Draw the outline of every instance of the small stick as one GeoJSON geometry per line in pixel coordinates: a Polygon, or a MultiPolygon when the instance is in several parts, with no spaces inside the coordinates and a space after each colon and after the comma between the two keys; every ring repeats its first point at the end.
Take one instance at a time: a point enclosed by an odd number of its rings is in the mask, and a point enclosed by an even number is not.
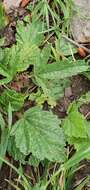
{"type": "Polygon", "coordinates": [[[87,53],[90,53],[90,49],[87,48],[81,44],[80,44],[77,42],[73,40],[65,35],[62,35],[63,38],[66,39],[66,40],[79,48],[83,48],[87,53]]]}

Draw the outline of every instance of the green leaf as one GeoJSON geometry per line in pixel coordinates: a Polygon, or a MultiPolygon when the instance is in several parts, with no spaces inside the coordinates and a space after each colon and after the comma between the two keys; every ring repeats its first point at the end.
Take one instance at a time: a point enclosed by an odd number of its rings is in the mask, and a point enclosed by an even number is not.
{"type": "Polygon", "coordinates": [[[45,182],[43,181],[41,181],[35,185],[32,189],[33,190],[46,190],[45,182]]]}
{"type": "Polygon", "coordinates": [[[0,53],[2,55],[0,59],[0,75],[2,75],[2,79],[0,80],[0,84],[2,84],[10,82],[17,72],[21,72],[22,71],[27,70],[31,63],[33,66],[36,62],[37,58],[40,53],[39,44],[40,46],[43,40],[43,35],[39,32],[41,32],[41,25],[38,21],[38,23],[34,22],[31,23],[26,26],[24,26],[24,24],[19,22],[17,26],[16,41],[18,42],[10,48],[6,48],[2,50],[1,48],[0,53]]]}
{"type": "Polygon", "coordinates": [[[84,76],[87,77],[90,81],[90,70],[86,72],[85,71],[84,76]]]}
{"type": "Polygon", "coordinates": [[[12,129],[11,134],[11,135],[15,135],[15,140],[17,148],[19,148],[22,153],[26,155],[27,155],[31,152],[33,155],[34,156],[41,160],[47,158],[48,160],[55,161],[63,162],[65,160],[65,156],[64,149],[65,141],[64,137],[63,130],[59,127],[60,121],[57,117],[50,112],[44,111],[37,107],[34,107],[25,112],[25,113],[21,119],[15,123],[15,124],[12,129]]]}
{"type": "Polygon", "coordinates": [[[40,160],[35,157],[32,155],[31,155],[29,159],[28,164],[29,164],[34,167],[38,167],[38,166],[40,162],[40,160]]]}
{"type": "MultiPolygon", "coordinates": [[[[76,102],[72,103],[69,107],[68,111],[68,115],[64,121],[63,120],[63,125],[64,131],[66,135],[68,143],[75,146],[73,147],[75,148],[77,152],[78,151],[89,144],[90,144],[90,123],[86,121],[83,115],[78,111],[78,106],[74,103],[76,102]]],[[[86,158],[89,159],[90,159],[90,155],[87,155],[86,158]]]]}
{"type": "Polygon", "coordinates": [[[0,114],[0,126],[1,130],[4,130],[5,126],[5,122],[1,113],[0,114]]]}
{"type": "Polygon", "coordinates": [[[26,45],[27,44],[28,46],[32,46],[34,45],[38,46],[41,45],[41,44],[44,39],[44,37],[42,33],[41,34],[42,30],[42,23],[38,21],[39,22],[34,22],[34,21],[30,23],[25,26],[23,22],[18,22],[17,25],[16,41],[22,45],[26,45]]]}
{"type": "Polygon", "coordinates": [[[78,138],[79,137],[71,137],[67,136],[69,137],[67,138],[69,143],[74,145],[74,146],[77,151],[83,147],[85,145],[89,144],[90,142],[90,123],[88,122],[84,119],[86,132],[87,138],[83,138],[82,136],[78,138]]]}
{"type": "Polygon", "coordinates": [[[87,138],[89,138],[90,140],[90,122],[87,122],[86,120],[86,126],[87,138]]]}
{"type": "Polygon", "coordinates": [[[88,70],[89,68],[88,64],[87,66],[85,62],[86,61],[76,61],[76,63],[71,61],[69,59],[66,61],[67,60],[63,61],[59,61],[52,64],[42,65],[44,66],[40,67],[36,74],[38,74],[36,75],[43,79],[58,79],[56,80],[62,79],[73,76],[88,70]]]}
{"type": "Polygon", "coordinates": [[[21,153],[19,149],[16,147],[15,140],[13,137],[10,137],[8,142],[7,151],[9,154],[9,155],[13,157],[13,159],[21,162],[24,164],[25,160],[24,162],[25,156],[25,155],[21,153]]]}
{"type": "Polygon", "coordinates": [[[41,53],[37,58],[37,64],[35,66],[35,74],[34,72],[36,80],[38,86],[41,87],[43,92],[38,93],[36,94],[32,94],[35,96],[30,95],[30,98],[32,98],[36,99],[36,103],[39,105],[44,103],[44,101],[47,101],[49,105],[54,106],[56,104],[56,100],[63,96],[64,92],[64,88],[69,84],[69,80],[68,79],[64,80],[58,79],[60,80],[58,80],[54,78],[53,80],[43,79],[39,77],[41,76],[38,76],[37,71],[41,70],[40,69],[40,68],[47,67],[47,64],[49,60],[51,52],[51,48],[50,44],[44,48],[43,49],[41,52],[41,53]]]}
{"type": "Polygon", "coordinates": [[[71,157],[64,165],[65,169],[67,170],[79,163],[80,161],[88,157],[90,157],[90,143],[88,143],[88,144],[83,146],[79,151],[74,154],[75,155],[71,157]]]}
{"type": "Polygon", "coordinates": [[[11,104],[12,110],[13,111],[17,111],[18,110],[23,106],[24,102],[25,96],[20,93],[17,92],[13,90],[8,89],[4,90],[5,91],[1,94],[0,99],[0,104],[3,109],[7,111],[8,109],[9,102],[11,104]]]}
{"type": "Polygon", "coordinates": [[[58,80],[54,79],[52,80],[43,80],[45,86],[47,90],[44,90],[44,92],[47,96],[49,100],[51,98],[55,101],[60,98],[63,97],[64,93],[65,86],[66,88],[70,83],[71,82],[67,79],[65,80],[60,79],[58,80]]]}
{"type": "Polygon", "coordinates": [[[12,108],[10,103],[9,102],[8,109],[8,128],[11,129],[12,125],[12,108]]]}
{"type": "Polygon", "coordinates": [[[75,63],[70,60],[60,61],[50,64],[46,64],[45,60],[44,59],[44,64],[39,65],[38,68],[35,64],[35,78],[37,83],[39,87],[41,87],[45,96],[47,101],[50,102],[54,102],[51,104],[55,105],[55,101],[59,98],[63,96],[64,90],[64,88],[68,85],[69,81],[67,78],[82,72],[88,69],[90,67],[84,62],[78,61],[75,63]]]}
{"type": "Polygon", "coordinates": [[[68,115],[64,121],[63,124],[63,128],[66,135],[66,136],[71,137],[73,137],[80,138],[78,137],[83,138],[87,138],[86,129],[86,123],[83,115],[81,115],[78,111],[77,107],[75,103],[71,104],[73,105],[70,105],[68,113],[68,115]]]}
{"type": "Polygon", "coordinates": [[[77,101],[77,103],[78,107],[82,105],[82,104],[86,104],[90,102],[90,91],[88,91],[88,92],[81,96],[77,101]]]}
{"type": "MultiPolygon", "coordinates": [[[[1,136],[0,149],[0,157],[4,158],[4,156],[5,156],[8,144],[9,136],[10,136],[9,129],[8,128],[4,128],[4,130],[2,130],[1,136]]],[[[0,168],[2,166],[2,162],[0,159],[0,168]]]]}
{"type": "MultiPolygon", "coordinates": [[[[68,142],[71,144],[73,144],[76,150],[79,151],[81,148],[90,143],[90,138],[85,138],[87,139],[83,138],[77,138],[71,137],[73,138],[68,138],[68,142]]],[[[90,157],[89,156],[89,158],[90,158],[90,157]]]]}
{"type": "Polygon", "coordinates": [[[60,54],[64,54],[62,55],[67,56],[72,55],[72,52],[73,54],[77,52],[77,48],[75,48],[75,46],[66,41],[64,38],[60,37],[57,39],[56,38],[55,44],[57,53],[60,54]]]}
{"type": "Polygon", "coordinates": [[[39,22],[33,22],[29,24],[27,24],[26,28],[23,23],[19,22],[18,21],[17,28],[16,38],[17,44],[17,70],[18,72],[26,70],[29,66],[31,64],[35,64],[38,56],[40,53],[40,51],[38,47],[40,46],[43,41],[44,37],[43,39],[43,34],[39,33],[42,31],[41,23],[39,22]]]}
{"type": "Polygon", "coordinates": [[[4,50],[0,49],[0,56],[1,54],[0,63],[0,74],[2,77],[0,80],[0,84],[2,84],[10,82],[15,74],[16,74],[16,66],[17,58],[16,54],[17,56],[16,51],[16,46],[14,46],[16,45],[12,46],[12,48],[5,48],[4,50]]]}
{"type": "Polygon", "coordinates": [[[4,27],[5,25],[5,16],[3,4],[0,2],[0,28],[4,27]]]}
{"type": "MultiPolygon", "coordinates": [[[[54,106],[56,105],[56,100],[57,100],[62,97],[63,97],[64,93],[65,86],[66,88],[70,83],[69,79],[64,80],[60,79],[59,80],[55,79],[51,80],[43,79],[36,77],[36,80],[38,84],[38,86],[42,88],[43,94],[41,93],[42,94],[37,94],[38,96],[36,98],[36,103],[40,104],[39,105],[43,103],[45,102],[43,101],[47,101],[49,105],[54,106]]],[[[35,98],[35,93],[34,96],[35,98]]],[[[31,95],[30,96],[31,98],[31,95]]]]}

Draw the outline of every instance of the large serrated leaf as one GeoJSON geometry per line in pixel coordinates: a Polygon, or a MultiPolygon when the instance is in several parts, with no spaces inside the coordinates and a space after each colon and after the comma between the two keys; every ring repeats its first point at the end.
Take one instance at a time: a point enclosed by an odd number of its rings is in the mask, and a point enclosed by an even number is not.
{"type": "Polygon", "coordinates": [[[60,121],[53,113],[45,111],[43,111],[39,108],[38,107],[34,107],[34,108],[29,109],[23,116],[20,120],[15,123],[15,124],[12,128],[11,135],[15,135],[15,139],[16,145],[20,150],[23,154],[28,155],[30,152],[39,159],[42,160],[45,158],[46,158],[52,161],[56,161],[63,162],[65,159],[64,146],[65,144],[63,130],[59,127],[60,121]]]}
{"type": "Polygon", "coordinates": [[[34,65],[36,63],[37,57],[40,53],[39,45],[41,44],[43,40],[43,35],[39,32],[41,32],[40,23],[36,23],[32,22],[30,25],[24,26],[23,24],[19,23],[18,22],[16,38],[17,43],[10,48],[5,48],[4,50],[0,49],[0,57],[1,55],[0,62],[0,75],[2,75],[2,79],[0,80],[0,84],[2,84],[10,82],[17,72],[21,72],[22,71],[27,70],[27,69],[30,65],[30,64],[34,65]]]}
{"type": "Polygon", "coordinates": [[[31,46],[35,44],[36,44],[36,46],[42,45],[41,44],[44,38],[42,37],[44,37],[42,33],[41,34],[42,30],[42,23],[38,21],[39,22],[33,22],[29,23],[26,27],[23,23],[24,22],[18,22],[17,27],[17,32],[16,37],[17,43],[18,41],[21,45],[25,44],[29,44],[27,45],[31,46]]]}

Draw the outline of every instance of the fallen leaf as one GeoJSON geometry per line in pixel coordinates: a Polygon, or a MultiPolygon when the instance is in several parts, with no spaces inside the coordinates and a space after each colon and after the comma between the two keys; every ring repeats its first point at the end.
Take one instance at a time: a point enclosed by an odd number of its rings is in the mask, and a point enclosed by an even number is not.
{"type": "Polygon", "coordinates": [[[78,52],[81,57],[85,57],[86,55],[86,53],[84,49],[82,48],[78,48],[78,52]]]}
{"type": "Polygon", "coordinates": [[[21,2],[21,6],[22,8],[26,6],[29,2],[31,0],[22,0],[21,2]]]}

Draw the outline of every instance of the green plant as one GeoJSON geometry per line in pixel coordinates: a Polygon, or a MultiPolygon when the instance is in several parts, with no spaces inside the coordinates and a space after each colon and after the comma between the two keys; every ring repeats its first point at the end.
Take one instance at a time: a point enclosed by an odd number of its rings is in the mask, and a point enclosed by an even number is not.
{"type": "Polygon", "coordinates": [[[75,102],[70,105],[67,112],[68,116],[66,118],[63,122],[63,124],[64,132],[65,132],[68,143],[72,144],[74,145],[76,150],[78,150],[82,147],[90,143],[90,133],[89,135],[90,127],[90,123],[86,121],[86,119],[78,110],[78,106],[81,106],[79,105],[85,103],[89,100],[87,99],[86,98],[89,94],[88,92],[86,96],[83,96],[79,99],[77,105],[75,102]],[[86,101],[84,100],[86,99],[86,101]]]}
{"type": "Polygon", "coordinates": [[[63,2],[60,0],[56,0],[52,1],[44,0],[38,1],[38,0],[34,3],[30,2],[32,3],[29,4],[28,9],[32,11],[32,17],[33,15],[34,19],[43,20],[43,26],[44,24],[47,28],[49,33],[49,30],[50,28],[55,30],[57,27],[58,26],[59,28],[59,25],[63,25],[63,29],[68,28],[71,15],[72,4],[72,0],[69,0],[68,2],[65,0],[63,2]],[[60,13],[62,15],[63,13],[63,18],[61,15],[60,17],[60,13]],[[53,27],[54,25],[55,29],[53,27]]]}
{"type": "MultiPolygon", "coordinates": [[[[26,190],[47,190],[48,187],[51,190],[68,190],[74,173],[78,170],[80,161],[85,158],[90,159],[90,124],[79,111],[79,107],[84,103],[89,103],[90,92],[76,101],[72,102],[67,111],[67,117],[62,120],[53,114],[52,107],[54,107],[59,99],[63,97],[65,87],[70,86],[71,80],[70,82],[71,77],[80,74],[84,75],[88,74],[90,67],[88,63],[84,60],[75,60],[73,54],[77,52],[75,48],[64,40],[61,36],[60,30],[64,31],[68,28],[71,8],[71,1],[61,1],[57,0],[51,1],[41,0],[43,1],[37,1],[33,6],[31,2],[29,7],[32,12],[32,21],[25,17],[23,21],[17,22],[16,31],[16,43],[9,48],[0,49],[0,86],[1,84],[0,100],[0,167],[2,166],[2,162],[4,162],[17,172],[20,178],[19,183],[26,190]],[[27,72],[28,88],[24,92],[20,87],[19,91],[12,88],[12,83],[15,84],[17,77],[27,72]],[[28,164],[31,168],[31,173],[33,168],[35,175],[33,182],[27,177],[23,171],[23,165],[28,164]],[[4,159],[7,153],[22,166],[22,172],[4,159]],[[73,145],[76,152],[70,159],[70,152],[67,151],[66,140],[68,144],[73,145]],[[55,43],[51,44],[49,31],[53,31],[55,39],[55,43]],[[35,103],[28,105],[28,109],[24,107],[26,103],[32,101],[35,103]],[[63,19],[59,18],[58,13],[60,13],[63,12],[63,19]],[[38,167],[42,166],[43,170],[42,175],[40,172],[38,167]],[[47,102],[46,112],[43,105],[47,102]],[[30,89],[32,82],[34,87],[30,89]],[[59,26],[63,29],[58,30],[59,26]],[[63,25],[60,25],[62,21],[63,25]]],[[[21,189],[13,182],[8,180],[8,183],[18,190],[21,189]]],[[[77,187],[80,188],[84,186],[84,185],[90,178],[89,177],[77,187]]],[[[27,81],[23,81],[25,85],[27,81]]]]}
{"type": "MultiPolygon", "coordinates": [[[[76,153],[75,154],[74,156],[64,163],[65,164],[60,165],[59,169],[52,174],[52,176],[50,176],[50,179],[45,181],[45,177],[44,175],[44,180],[39,181],[34,187],[31,187],[28,181],[24,175],[23,174],[23,173],[18,170],[18,169],[8,162],[0,157],[0,160],[4,162],[12,168],[20,177],[21,178],[20,183],[25,190],[46,190],[49,185],[52,184],[52,189],[55,190],[59,190],[57,189],[64,190],[69,190],[70,186],[70,181],[71,183],[72,176],[77,169],[78,171],[78,165],[81,160],[86,158],[89,154],[90,156],[90,147],[88,143],[86,147],[86,145],[82,148],[76,153]],[[57,179],[60,180],[60,184],[56,183],[57,179]]],[[[82,182],[81,183],[76,189],[76,190],[81,188],[90,180],[90,176],[88,176],[87,179],[86,179],[82,182]]],[[[16,189],[19,190],[19,187],[18,187],[11,182],[7,181],[16,189]]]]}
{"type": "Polygon", "coordinates": [[[5,14],[3,5],[0,1],[0,28],[4,27],[6,23],[5,14]]]}
{"type": "Polygon", "coordinates": [[[46,47],[41,50],[39,45],[42,45],[44,37],[42,33],[40,32],[42,28],[41,27],[41,23],[39,23],[34,21],[30,24],[27,24],[26,28],[22,22],[21,24],[21,22],[17,24],[17,32],[16,36],[17,44],[12,46],[11,49],[7,48],[4,50],[1,49],[0,54],[1,52],[0,69],[0,73],[2,76],[2,80],[0,80],[0,84],[5,84],[11,81],[16,74],[18,72],[22,72],[29,68],[31,64],[34,67],[30,76],[35,84],[39,87],[40,87],[40,90],[46,99],[47,100],[53,105],[55,105],[55,100],[62,96],[63,94],[63,90],[68,83],[69,82],[68,77],[70,77],[79,73],[83,73],[83,72],[88,70],[89,66],[83,61],[76,61],[75,65],[72,60],[66,59],[68,60],[63,61],[59,59],[58,61],[54,62],[51,63],[53,64],[48,64],[51,54],[51,46],[50,44],[46,47]],[[56,90],[55,91],[54,86],[56,86],[56,90]],[[33,36],[33,32],[34,30],[34,34],[33,36]],[[32,36],[32,38],[29,37],[32,36]],[[25,33],[26,30],[26,35],[25,33]],[[49,85],[49,90],[48,88],[49,85]]]}

